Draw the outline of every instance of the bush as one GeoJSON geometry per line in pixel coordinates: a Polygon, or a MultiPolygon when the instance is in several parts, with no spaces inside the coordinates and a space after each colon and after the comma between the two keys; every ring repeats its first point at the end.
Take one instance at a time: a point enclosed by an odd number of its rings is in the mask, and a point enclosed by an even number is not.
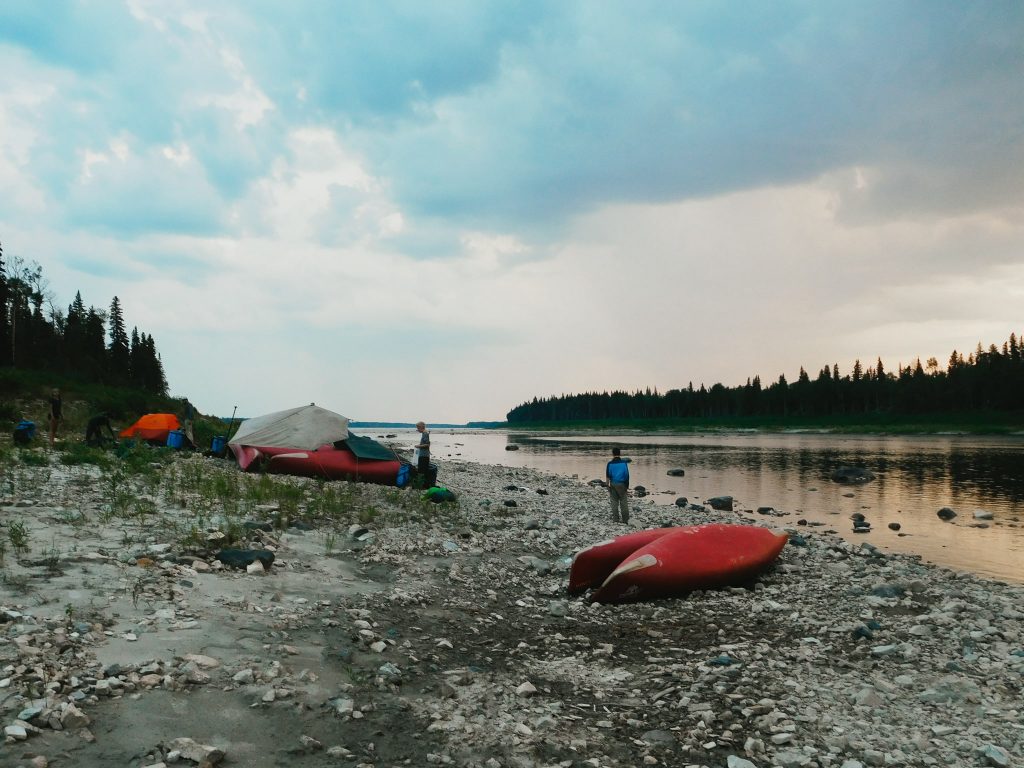
{"type": "Polygon", "coordinates": [[[18,455],[22,463],[31,466],[48,466],[49,462],[48,458],[45,453],[23,449],[18,451],[18,455]]]}
{"type": "Polygon", "coordinates": [[[105,468],[110,466],[111,460],[108,454],[102,449],[90,447],[80,443],[71,445],[61,453],[60,462],[66,465],[74,465],[89,464],[99,466],[105,468]]]}

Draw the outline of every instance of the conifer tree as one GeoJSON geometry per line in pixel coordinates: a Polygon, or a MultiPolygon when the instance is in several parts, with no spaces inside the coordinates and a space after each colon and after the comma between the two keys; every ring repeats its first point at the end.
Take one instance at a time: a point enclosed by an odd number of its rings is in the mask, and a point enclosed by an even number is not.
{"type": "Polygon", "coordinates": [[[10,293],[6,269],[3,258],[2,244],[0,244],[0,366],[6,366],[12,364],[10,343],[11,337],[11,328],[9,320],[10,293]]]}
{"type": "Polygon", "coordinates": [[[115,294],[111,304],[108,322],[109,326],[110,344],[108,348],[109,369],[111,380],[123,384],[128,383],[130,376],[130,354],[129,339],[126,332],[120,303],[118,298],[115,294]]]}

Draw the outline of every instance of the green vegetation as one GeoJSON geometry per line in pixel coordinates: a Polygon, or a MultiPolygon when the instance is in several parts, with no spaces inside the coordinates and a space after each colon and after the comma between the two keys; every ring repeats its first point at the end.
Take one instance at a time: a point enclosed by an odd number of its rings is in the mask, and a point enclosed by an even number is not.
{"type": "Polygon", "coordinates": [[[77,379],[135,389],[157,395],[165,395],[167,387],[161,362],[153,338],[135,328],[129,336],[118,296],[113,297],[108,313],[91,306],[86,308],[79,291],[66,311],[60,309],[39,264],[14,257],[6,265],[0,246],[0,366],[26,370],[43,371],[51,375],[70,374],[77,379]]]}
{"type": "Polygon", "coordinates": [[[935,357],[888,372],[879,358],[875,366],[864,368],[858,359],[849,374],[841,375],[838,364],[824,366],[813,381],[802,367],[798,379],[790,384],[783,375],[765,388],[757,375],[743,385],[729,388],[719,383],[694,389],[693,384],[661,394],[654,390],[630,392],[593,392],[531,400],[512,409],[507,416],[509,427],[586,428],[606,429],[616,425],[637,429],[670,429],[687,430],[717,428],[832,429],[838,431],[936,432],[940,431],[1009,432],[1024,429],[1024,416],[1020,394],[1024,389],[1024,346],[1013,332],[1000,348],[993,344],[986,350],[980,345],[966,358],[954,349],[944,371],[935,357]]]}
{"type": "Polygon", "coordinates": [[[952,433],[987,434],[1010,434],[1024,431],[1024,411],[997,412],[989,411],[972,411],[898,415],[887,413],[854,414],[814,417],[742,416],[710,418],[672,418],[614,419],[563,421],[542,421],[508,424],[503,427],[519,431],[578,431],[611,432],[616,431],[647,432],[702,433],[718,431],[822,431],[844,434],[929,434],[952,433]]]}

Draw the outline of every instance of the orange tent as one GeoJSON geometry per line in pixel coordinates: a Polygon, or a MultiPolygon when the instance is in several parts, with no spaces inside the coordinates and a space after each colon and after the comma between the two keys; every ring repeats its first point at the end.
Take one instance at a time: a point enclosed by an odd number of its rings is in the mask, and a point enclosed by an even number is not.
{"type": "Polygon", "coordinates": [[[138,419],[134,424],[120,432],[120,438],[130,438],[134,437],[144,440],[165,442],[170,431],[177,430],[181,427],[179,421],[175,414],[157,413],[155,414],[147,414],[138,419]]]}

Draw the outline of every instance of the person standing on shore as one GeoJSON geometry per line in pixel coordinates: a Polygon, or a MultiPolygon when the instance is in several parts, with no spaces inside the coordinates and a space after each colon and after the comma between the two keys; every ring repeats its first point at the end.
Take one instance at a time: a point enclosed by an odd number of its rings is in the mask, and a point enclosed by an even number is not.
{"type": "Polygon", "coordinates": [[[417,462],[417,469],[420,474],[424,476],[429,472],[430,458],[430,433],[427,431],[425,422],[420,421],[415,425],[417,430],[421,436],[418,444],[415,450],[415,454],[417,462]]]}
{"type": "Polygon", "coordinates": [[[612,458],[606,466],[606,477],[609,493],[612,521],[628,524],[629,518],[628,498],[629,480],[629,474],[628,463],[621,458],[621,450],[616,446],[612,451],[612,458]]]}
{"type": "Polygon", "coordinates": [[[62,397],[59,388],[54,388],[49,401],[49,443],[51,450],[54,446],[55,438],[60,425],[63,420],[62,407],[62,397]]]}

